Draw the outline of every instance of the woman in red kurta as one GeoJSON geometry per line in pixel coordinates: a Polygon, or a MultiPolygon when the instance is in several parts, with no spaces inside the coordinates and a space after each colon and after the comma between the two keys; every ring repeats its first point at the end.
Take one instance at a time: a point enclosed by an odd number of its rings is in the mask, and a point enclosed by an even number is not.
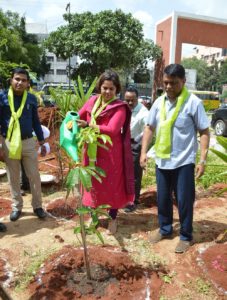
{"type": "Polygon", "coordinates": [[[89,126],[95,128],[99,128],[100,133],[109,135],[113,144],[108,146],[108,150],[98,147],[97,154],[96,165],[105,171],[106,177],[102,179],[102,183],[99,183],[96,179],[92,178],[92,187],[89,192],[85,191],[83,197],[83,204],[86,206],[96,207],[102,204],[108,204],[111,206],[110,215],[112,219],[109,224],[109,229],[111,233],[115,233],[117,228],[116,219],[118,209],[125,207],[128,203],[132,203],[134,199],[134,183],[133,162],[130,141],[130,124],[131,112],[127,104],[115,97],[120,91],[120,84],[118,74],[109,70],[100,76],[97,86],[98,91],[101,95],[92,96],[85,104],[79,112],[80,119],[77,124],[81,127],[89,126]]]}

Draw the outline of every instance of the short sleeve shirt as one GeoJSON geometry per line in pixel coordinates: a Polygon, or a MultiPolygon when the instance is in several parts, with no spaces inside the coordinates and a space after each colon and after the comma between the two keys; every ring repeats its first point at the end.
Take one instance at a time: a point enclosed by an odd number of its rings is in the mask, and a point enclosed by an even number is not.
{"type": "MultiPolygon", "coordinates": [[[[170,158],[166,159],[162,159],[157,157],[155,160],[158,168],[165,169],[174,169],[187,164],[195,163],[196,155],[198,148],[197,136],[197,132],[205,129],[209,127],[210,123],[207,116],[203,105],[201,100],[193,94],[190,95],[181,108],[176,120],[173,125],[172,131],[171,148],[170,158]]],[[[159,97],[152,106],[148,116],[147,123],[158,131],[159,127],[160,115],[160,106],[162,98],[163,97],[159,97]]],[[[172,103],[165,97],[165,105],[167,118],[169,118],[173,113],[176,106],[176,102],[172,103]]]]}

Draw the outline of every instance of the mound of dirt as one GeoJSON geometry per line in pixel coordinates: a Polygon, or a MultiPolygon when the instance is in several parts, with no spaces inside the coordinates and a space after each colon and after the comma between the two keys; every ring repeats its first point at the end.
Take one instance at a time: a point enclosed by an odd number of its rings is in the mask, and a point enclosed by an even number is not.
{"type": "Polygon", "coordinates": [[[86,274],[84,266],[82,250],[67,246],[56,253],[45,263],[29,287],[31,294],[30,300],[39,300],[44,299],[53,300],[84,299],[88,300],[97,299],[106,299],[104,300],[121,299],[129,300],[138,299],[158,299],[160,290],[163,282],[159,277],[156,272],[138,266],[133,263],[125,252],[121,252],[115,248],[111,247],[93,247],[89,248],[90,265],[92,278],[88,280],[86,274]]]}
{"type": "Polygon", "coordinates": [[[74,217],[75,217],[75,210],[77,207],[77,199],[72,197],[67,199],[63,198],[55,199],[54,200],[47,204],[46,209],[48,213],[57,218],[61,218],[70,219],[74,217]]]}

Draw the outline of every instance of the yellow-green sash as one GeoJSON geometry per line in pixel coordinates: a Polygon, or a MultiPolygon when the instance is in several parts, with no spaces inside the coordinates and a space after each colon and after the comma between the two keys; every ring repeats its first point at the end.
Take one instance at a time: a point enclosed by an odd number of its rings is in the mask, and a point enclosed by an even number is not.
{"type": "Polygon", "coordinates": [[[27,92],[26,90],[24,91],[20,107],[18,108],[17,112],[15,112],[14,101],[14,96],[12,87],[10,87],[8,93],[8,100],[11,112],[11,116],[8,128],[6,140],[10,141],[9,152],[9,158],[14,159],[21,159],[22,146],[21,137],[21,133],[19,119],[22,113],[27,97],[27,92]]]}
{"type": "Polygon", "coordinates": [[[162,96],[160,112],[160,122],[158,132],[156,137],[156,141],[154,146],[155,152],[157,157],[167,159],[165,158],[170,158],[171,149],[172,131],[172,127],[177,117],[182,106],[187,98],[189,94],[189,93],[186,87],[185,86],[182,90],[181,94],[179,95],[177,99],[177,103],[174,111],[171,117],[167,119],[166,118],[165,99],[165,95],[162,96]]]}
{"type": "Polygon", "coordinates": [[[116,99],[116,97],[114,97],[112,98],[101,106],[100,107],[102,100],[102,96],[100,95],[96,101],[92,109],[91,114],[91,123],[92,125],[96,125],[96,119],[107,106],[110,103],[116,99]]]}
{"type": "MultiPolygon", "coordinates": [[[[89,122],[93,125],[96,125],[96,119],[107,106],[110,103],[116,99],[116,97],[111,98],[111,99],[102,105],[101,104],[102,100],[102,96],[100,95],[96,101],[92,109],[91,114],[91,122],[89,122]]],[[[97,144],[95,143],[89,143],[87,153],[88,153],[89,161],[89,165],[94,165],[97,157],[97,144]]]]}

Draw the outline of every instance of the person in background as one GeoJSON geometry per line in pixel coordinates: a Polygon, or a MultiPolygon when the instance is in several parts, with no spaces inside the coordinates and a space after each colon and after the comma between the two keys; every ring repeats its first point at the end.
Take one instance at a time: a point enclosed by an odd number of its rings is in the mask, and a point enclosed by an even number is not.
{"type": "MultiPolygon", "coordinates": [[[[90,192],[84,191],[83,198],[83,205],[95,208],[100,205],[105,204],[112,206],[109,212],[111,219],[108,226],[109,234],[115,234],[117,230],[117,223],[116,219],[119,208],[124,208],[127,203],[133,203],[134,197],[134,185],[133,162],[130,143],[130,124],[131,112],[127,104],[115,96],[120,92],[121,87],[118,74],[111,70],[106,70],[100,77],[97,84],[97,90],[99,94],[90,98],[85,104],[79,112],[80,118],[77,122],[79,127],[84,127],[88,126],[92,128],[97,128],[100,133],[110,136],[113,144],[108,144],[108,150],[98,147],[97,150],[96,165],[104,170],[106,174],[101,183],[92,178],[92,188],[90,192]]],[[[85,164],[89,164],[87,155],[85,164]]]]}
{"type": "Polygon", "coordinates": [[[186,251],[192,243],[193,221],[193,206],[195,198],[195,184],[194,169],[196,174],[196,178],[200,178],[204,174],[206,160],[209,144],[209,121],[207,117],[202,103],[200,99],[194,95],[189,93],[185,85],[185,70],[183,66],[179,64],[171,64],[164,68],[163,83],[165,93],[154,102],[149,113],[143,136],[140,162],[142,168],[146,167],[147,159],[146,153],[153,135],[156,129],[156,141],[154,146],[155,152],[157,192],[158,218],[160,227],[159,231],[152,235],[150,239],[151,243],[156,243],[165,238],[171,238],[173,230],[172,224],[173,220],[173,205],[172,194],[175,194],[178,206],[180,225],[180,239],[175,250],[176,253],[182,253],[186,251]],[[195,169],[196,154],[198,148],[197,141],[197,132],[199,132],[200,138],[200,160],[195,169]]]}
{"type": "Polygon", "coordinates": [[[127,213],[134,211],[139,203],[140,192],[141,190],[141,185],[143,170],[140,165],[141,144],[144,127],[146,123],[146,119],[148,114],[147,108],[142,104],[138,102],[138,92],[136,88],[130,85],[125,92],[124,99],[128,104],[131,110],[132,114],[130,125],[131,137],[131,147],[133,158],[134,169],[135,183],[135,197],[133,205],[127,205],[124,210],[127,213]]]}
{"type": "Polygon", "coordinates": [[[36,144],[32,134],[33,130],[36,134],[39,144],[41,147],[41,156],[45,156],[46,152],[45,143],[42,130],[37,111],[37,101],[35,96],[26,91],[29,84],[29,74],[24,68],[15,68],[12,72],[10,82],[10,89],[0,94],[0,118],[1,134],[3,137],[3,149],[6,166],[7,174],[9,182],[12,199],[12,211],[10,215],[10,220],[15,221],[21,216],[23,204],[23,200],[20,191],[20,180],[21,160],[29,178],[32,197],[32,204],[34,212],[40,219],[45,218],[46,214],[42,208],[41,189],[41,184],[38,166],[36,144]]]}
{"type": "MultiPolygon", "coordinates": [[[[8,229],[7,228],[1,221],[0,223],[0,232],[4,232],[8,229]]],[[[0,93],[4,90],[3,87],[1,80],[0,78],[0,93]]],[[[0,140],[0,152],[2,152],[2,144],[1,137],[0,140]]],[[[3,158],[1,160],[2,153],[0,155],[0,162],[3,158]]]]}

